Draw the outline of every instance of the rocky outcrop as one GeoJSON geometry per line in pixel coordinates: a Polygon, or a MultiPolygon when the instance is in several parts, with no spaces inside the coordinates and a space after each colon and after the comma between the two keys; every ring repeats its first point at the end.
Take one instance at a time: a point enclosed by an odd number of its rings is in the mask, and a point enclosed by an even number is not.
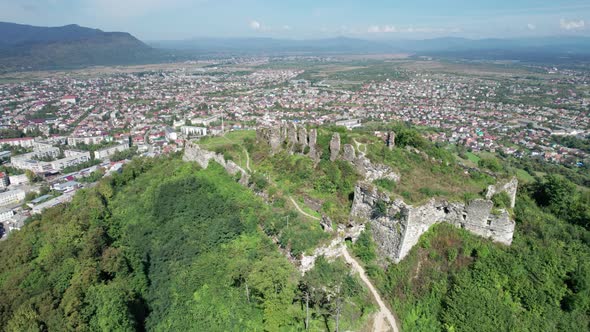
{"type": "Polygon", "coordinates": [[[249,174],[242,168],[234,162],[230,160],[226,161],[222,154],[217,154],[214,152],[203,149],[195,142],[190,142],[185,146],[185,150],[183,160],[187,162],[197,162],[199,166],[205,169],[208,168],[210,161],[216,162],[222,166],[232,176],[240,175],[239,183],[245,186],[249,185],[249,174]]]}
{"type": "Polygon", "coordinates": [[[380,253],[397,263],[407,255],[413,246],[417,244],[421,235],[425,233],[432,225],[442,222],[446,222],[497,242],[511,245],[515,224],[506,211],[502,210],[497,213],[493,213],[493,204],[490,200],[476,199],[467,204],[433,199],[421,206],[413,206],[405,204],[401,199],[391,200],[388,195],[380,192],[371,184],[364,182],[356,185],[351,213],[351,218],[357,223],[369,222],[371,226],[371,231],[380,253]]]}
{"type": "Polygon", "coordinates": [[[495,195],[499,193],[503,192],[507,193],[510,199],[510,208],[514,208],[515,205],[516,195],[518,187],[518,181],[516,177],[513,177],[511,180],[501,185],[496,185],[498,186],[492,185],[488,186],[486,195],[486,199],[490,200],[495,195]]]}
{"type": "Polygon", "coordinates": [[[341,146],[341,142],[339,133],[334,133],[330,142],[330,154],[331,152],[330,159],[331,161],[335,161],[338,157],[340,153],[341,146]]]}

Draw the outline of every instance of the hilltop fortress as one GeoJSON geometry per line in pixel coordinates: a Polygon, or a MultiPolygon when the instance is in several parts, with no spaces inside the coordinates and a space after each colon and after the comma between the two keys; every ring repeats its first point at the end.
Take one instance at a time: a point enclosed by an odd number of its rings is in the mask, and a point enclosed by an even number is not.
{"type": "MultiPolygon", "coordinates": [[[[445,222],[496,242],[508,245],[512,243],[515,225],[509,213],[504,209],[494,209],[493,196],[501,192],[506,192],[510,199],[510,208],[514,207],[518,182],[515,178],[503,184],[488,187],[485,198],[475,199],[469,202],[453,202],[443,199],[432,199],[423,205],[415,206],[407,204],[401,199],[392,199],[390,195],[377,189],[372,182],[378,179],[389,179],[397,182],[401,177],[392,168],[386,165],[372,163],[365,155],[351,144],[341,145],[339,133],[333,133],[329,146],[330,160],[334,161],[340,159],[351,163],[364,179],[355,186],[354,197],[351,210],[349,229],[355,229],[354,234],[345,234],[345,237],[352,237],[354,241],[359,234],[358,229],[368,224],[380,254],[396,263],[402,260],[418,242],[421,236],[434,224],[445,222]]],[[[257,143],[268,144],[271,154],[276,154],[282,150],[306,155],[318,163],[325,150],[317,145],[318,136],[317,129],[307,129],[291,123],[278,127],[257,129],[257,143]]],[[[249,176],[247,172],[231,161],[225,161],[222,155],[201,149],[196,143],[188,143],[185,149],[184,161],[195,161],[205,168],[212,159],[217,162],[233,175],[240,174],[240,183],[248,186],[249,176]]],[[[385,133],[385,144],[392,149],[395,144],[395,132],[385,133]]]]}

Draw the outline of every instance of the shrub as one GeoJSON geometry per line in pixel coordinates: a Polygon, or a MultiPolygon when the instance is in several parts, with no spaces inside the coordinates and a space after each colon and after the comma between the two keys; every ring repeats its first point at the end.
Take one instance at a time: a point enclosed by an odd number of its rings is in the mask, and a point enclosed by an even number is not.
{"type": "Polygon", "coordinates": [[[382,201],[383,200],[378,200],[376,203],[374,208],[372,212],[372,217],[375,218],[379,218],[387,215],[387,206],[386,202],[382,201]]]}
{"type": "Polygon", "coordinates": [[[498,159],[494,158],[483,158],[479,160],[478,165],[479,167],[486,168],[494,172],[498,172],[502,171],[502,167],[498,159]]]}
{"type": "Polygon", "coordinates": [[[510,208],[511,202],[511,200],[509,196],[506,192],[501,192],[494,195],[493,194],[492,200],[494,204],[494,207],[500,209],[505,209],[510,208]]]}

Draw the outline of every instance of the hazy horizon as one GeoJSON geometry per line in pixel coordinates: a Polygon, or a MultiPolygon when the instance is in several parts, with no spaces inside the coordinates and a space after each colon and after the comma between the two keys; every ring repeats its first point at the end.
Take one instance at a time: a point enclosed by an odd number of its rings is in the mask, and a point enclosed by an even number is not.
{"type": "Polygon", "coordinates": [[[365,1],[341,1],[327,0],[320,3],[307,0],[276,3],[262,0],[200,0],[196,1],[184,0],[21,0],[16,3],[12,0],[0,0],[0,21],[39,26],[62,26],[72,24],[109,31],[125,31],[145,41],[180,40],[196,38],[239,38],[268,37],[282,39],[315,39],[345,37],[377,40],[382,39],[427,39],[443,37],[457,37],[474,39],[567,36],[590,36],[590,4],[582,1],[561,1],[557,4],[548,1],[530,0],[515,2],[506,0],[484,3],[457,0],[445,1],[425,0],[409,3],[379,0],[365,1]]]}

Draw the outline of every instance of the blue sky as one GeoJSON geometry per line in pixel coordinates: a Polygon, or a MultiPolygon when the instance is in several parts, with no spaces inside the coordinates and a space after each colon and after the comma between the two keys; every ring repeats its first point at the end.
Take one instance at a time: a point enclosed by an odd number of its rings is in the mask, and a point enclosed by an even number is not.
{"type": "Polygon", "coordinates": [[[339,36],[378,39],[418,39],[450,36],[474,38],[567,35],[590,36],[590,1],[504,0],[489,1],[471,0],[366,0],[362,1],[342,0],[175,0],[0,0],[0,21],[4,21],[47,26],[59,26],[73,23],[109,31],[127,31],[144,40],[183,39],[194,37],[236,37],[319,38],[339,36]]]}

